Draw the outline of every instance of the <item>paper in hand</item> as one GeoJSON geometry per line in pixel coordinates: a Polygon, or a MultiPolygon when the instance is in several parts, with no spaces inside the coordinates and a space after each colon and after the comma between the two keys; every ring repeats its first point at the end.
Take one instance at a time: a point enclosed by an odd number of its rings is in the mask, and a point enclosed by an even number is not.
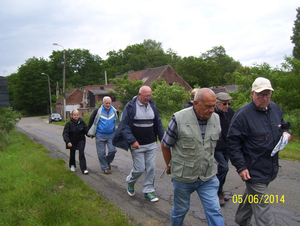
{"type": "Polygon", "coordinates": [[[273,156],[278,152],[284,148],[288,143],[288,135],[284,135],[286,136],[281,137],[279,141],[273,150],[271,154],[271,156],[273,156]]]}

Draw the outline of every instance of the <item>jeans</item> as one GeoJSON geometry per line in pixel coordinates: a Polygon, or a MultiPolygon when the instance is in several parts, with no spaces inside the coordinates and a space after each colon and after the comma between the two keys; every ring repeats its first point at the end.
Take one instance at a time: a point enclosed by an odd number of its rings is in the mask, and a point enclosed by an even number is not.
{"type": "Polygon", "coordinates": [[[112,142],[114,135],[108,136],[103,136],[96,134],[96,145],[97,153],[99,161],[101,168],[103,171],[109,168],[108,164],[110,164],[114,159],[115,155],[117,151],[115,147],[113,146],[112,142]],[[108,148],[108,153],[106,156],[106,144],[108,148]]]}
{"type": "Polygon", "coordinates": [[[224,226],[224,219],[221,210],[217,193],[219,185],[219,181],[215,175],[214,177],[207,181],[202,181],[199,179],[192,183],[188,183],[180,182],[172,178],[174,190],[174,203],[171,216],[171,220],[172,226],[182,226],[185,216],[188,211],[190,206],[190,195],[195,191],[197,192],[203,205],[208,225],[220,226],[224,226]]]}
{"type": "Polygon", "coordinates": [[[229,170],[228,163],[228,157],[226,152],[220,151],[215,151],[214,156],[215,158],[218,163],[218,167],[217,178],[218,178],[220,183],[218,191],[218,193],[223,192],[223,186],[225,182],[226,178],[226,176],[229,170]]]}
{"type": "Polygon", "coordinates": [[[131,148],[131,152],[133,161],[133,167],[129,175],[127,176],[126,181],[129,185],[134,185],[141,175],[145,172],[145,177],[142,188],[142,192],[145,194],[146,193],[151,193],[155,191],[154,187],[155,173],[155,163],[156,159],[157,143],[155,142],[150,144],[144,145],[140,145],[140,149],[137,149],[131,148]]]}

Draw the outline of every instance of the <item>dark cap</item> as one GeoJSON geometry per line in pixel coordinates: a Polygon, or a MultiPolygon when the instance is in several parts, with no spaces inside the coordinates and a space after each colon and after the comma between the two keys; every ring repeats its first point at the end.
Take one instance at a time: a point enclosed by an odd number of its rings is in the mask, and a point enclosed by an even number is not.
{"type": "Polygon", "coordinates": [[[217,100],[220,101],[228,101],[232,99],[230,95],[229,94],[224,92],[219,92],[221,93],[217,93],[216,96],[217,100]]]}

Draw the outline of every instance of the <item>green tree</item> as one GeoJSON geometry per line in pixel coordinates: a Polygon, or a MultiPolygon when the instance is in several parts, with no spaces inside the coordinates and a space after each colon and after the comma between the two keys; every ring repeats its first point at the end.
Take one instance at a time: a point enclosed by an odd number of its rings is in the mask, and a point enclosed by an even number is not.
{"type": "Polygon", "coordinates": [[[189,85],[193,87],[196,85],[200,85],[201,87],[205,87],[218,86],[219,84],[220,79],[222,75],[222,69],[220,65],[215,62],[211,60],[204,60],[203,58],[199,58],[191,56],[189,57],[185,57],[177,63],[176,70],[177,72],[189,85]]]}
{"type": "Polygon", "coordinates": [[[211,60],[217,63],[221,66],[222,70],[222,76],[220,80],[220,85],[222,85],[226,84],[226,80],[224,76],[229,73],[232,73],[241,65],[239,61],[236,61],[231,57],[226,54],[226,51],[224,47],[222,46],[216,46],[212,49],[210,50],[205,53],[202,54],[201,57],[206,60],[211,60]]]}
{"type": "Polygon", "coordinates": [[[293,44],[294,44],[293,52],[293,56],[298,59],[300,60],[300,7],[296,9],[297,13],[296,18],[295,22],[294,20],[293,35],[289,38],[291,39],[293,44]]]}
{"type": "Polygon", "coordinates": [[[13,92],[13,96],[16,108],[16,110],[19,110],[27,114],[45,114],[47,111],[47,106],[49,98],[48,87],[48,82],[47,77],[40,74],[48,70],[49,65],[48,62],[42,58],[38,59],[34,57],[29,59],[22,65],[18,69],[17,75],[14,79],[13,92]]]}
{"type": "Polygon", "coordinates": [[[110,79],[110,82],[117,85],[112,89],[116,92],[110,91],[109,90],[108,94],[116,98],[121,104],[120,109],[123,110],[123,109],[127,103],[128,102],[135,96],[138,95],[139,90],[140,88],[143,84],[144,83],[140,80],[135,79],[134,81],[131,81],[128,79],[129,75],[128,73],[125,73],[122,78],[110,79]]]}
{"type": "Polygon", "coordinates": [[[186,103],[189,98],[189,94],[185,90],[185,88],[181,86],[177,83],[173,83],[171,86],[168,84],[163,80],[159,80],[151,83],[153,98],[152,98],[161,116],[169,116],[178,111],[182,109],[183,109],[184,103],[186,103]]]}

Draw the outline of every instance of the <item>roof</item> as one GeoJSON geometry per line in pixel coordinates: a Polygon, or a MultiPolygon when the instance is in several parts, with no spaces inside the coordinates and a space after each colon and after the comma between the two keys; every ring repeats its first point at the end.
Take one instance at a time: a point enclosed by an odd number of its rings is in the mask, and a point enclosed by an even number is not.
{"type": "Polygon", "coordinates": [[[107,88],[109,89],[94,89],[88,90],[95,95],[104,95],[108,93],[108,91],[111,91],[116,92],[111,88],[107,88]]]}

